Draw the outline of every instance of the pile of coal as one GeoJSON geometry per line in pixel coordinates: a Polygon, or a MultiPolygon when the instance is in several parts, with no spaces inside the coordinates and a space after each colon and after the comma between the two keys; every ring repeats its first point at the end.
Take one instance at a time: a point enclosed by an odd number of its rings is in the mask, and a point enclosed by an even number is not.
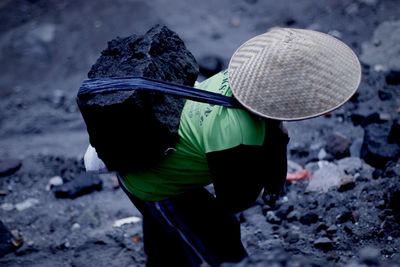
{"type": "MultiPolygon", "coordinates": [[[[159,93],[140,90],[141,91],[120,91],[95,95],[78,99],[78,104],[86,124],[91,144],[96,150],[100,159],[104,161],[108,169],[120,171],[145,168],[158,162],[164,155],[168,147],[172,147],[176,143],[180,116],[185,99],[175,97],[159,93]]],[[[198,74],[198,66],[194,57],[186,48],[183,41],[172,31],[164,26],[157,25],[143,35],[134,35],[124,38],[117,38],[109,42],[107,47],[88,73],[88,78],[121,77],[131,76],[148,78],[190,86],[193,86],[198,74]]]]}

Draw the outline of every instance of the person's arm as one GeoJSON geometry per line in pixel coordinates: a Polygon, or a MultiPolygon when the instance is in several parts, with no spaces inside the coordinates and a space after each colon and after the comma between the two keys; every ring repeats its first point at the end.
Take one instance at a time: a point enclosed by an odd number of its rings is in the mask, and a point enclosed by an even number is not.
{"type": "Polygon", "coordinates": [[[236,147],[226,150],[207,153],[207,158],[216,196],[223,207],[229,211],[236,212],[244,210],[250,207],[260,194],[263,187],[267,194],[278,194],[282,192],[286,178],[287,166],[286,148],[288,140],[288,135],[280,130],[275,132],[270,132],[265,138],[263,146],[240,145],[236,147]]]}

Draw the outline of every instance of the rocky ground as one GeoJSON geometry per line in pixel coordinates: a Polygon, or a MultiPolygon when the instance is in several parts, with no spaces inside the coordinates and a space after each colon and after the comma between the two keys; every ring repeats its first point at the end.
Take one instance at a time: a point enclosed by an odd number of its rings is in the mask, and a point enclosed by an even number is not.
{"type": "Polygon", "coordinates": [[[82,157],[88,143],[85,126],[75,103],[77,89],[108,40],[137,33],[143,33],[156,23],[163,23],[179,34],[202,67],[202,80],[215,69],[224,68],[235,49],[247,39],[274,26],[284,26],[316,29],[333,35],[350,45],[362,60],[363,78],[358,93],[341,108],[328,115],[307,121],[286,123],[291,139],[288,150],[290,178],[309,175],[308,179],[289,183],[286,196],[274,203],[261,201],[238,216],[242,222],[243,241],[251,256],[238,266],[400,266],[400,228],[400,136],[400,3],[396,0],[270,1],[252,0],[230,1],[153,1],[127,0],[107,1],[5,0],[0,3],[0,115],[0,266],[144,266],[144,259],[140,215],[119,188],[112,174],[94,175],[83,172],[82,157]]]}

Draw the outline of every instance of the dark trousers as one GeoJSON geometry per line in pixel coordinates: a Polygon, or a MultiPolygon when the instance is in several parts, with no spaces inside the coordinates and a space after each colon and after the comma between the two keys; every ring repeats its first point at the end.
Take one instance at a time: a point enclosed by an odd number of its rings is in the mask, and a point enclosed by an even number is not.
{"type": "Polygon", "coordinates": [[[203,188],[196,189],[169,199],[155,202],[151,201],[142,201],[127,191],[120,180],[121,186],[132,202],[143,215],[143,229],[144,249],[147,256],[147,267],[171,266],[180,267],[199,266],[205,263],[212,267],[217,266],[224,262],[240,262],[247,254],[241,242],[240,227],[239,223],[234,215],[223,211],[218,205],[214,196],[203,188]]]}

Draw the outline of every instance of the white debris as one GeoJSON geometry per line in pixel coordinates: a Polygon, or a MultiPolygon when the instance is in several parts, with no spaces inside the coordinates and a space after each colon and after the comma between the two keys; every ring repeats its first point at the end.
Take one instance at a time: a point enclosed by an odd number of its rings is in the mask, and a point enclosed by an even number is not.
{"type": "Polygon", "coordinates": [[[5,211],[10,211],[14,209],[15,208],[13,204],[9,203],[3,203],[1,206],[1,208],[5,211]]]}
{"type": "Polygon", "coordinates": [[[16,204],[15,203],[15,208],[19,211],[21,211],[30,208],[35,205],[39,203],[39,200],[34,198],[29,198],[24,201],[16,204]]]}
{"type": "Polygon", "coordinates": [[[98,156],[96,151],[94,147],[93,147],[89,144],[84,156],[84,164],[86,171],[92,171],[103,172],[107,172],[107,169],[104,163],[98,156]]]}
{"type": "Polygon", "coordinates": [[[56,176],[51,178],[50,179],[47,185],[46,186],[46,190],[49,191],[50,191],[52,187],[57,186],[59,186],[63,184],[63,180],[60,176],[56,176]]]}
{"type": "Polygon", "coordinates": [[[332,30],[328,32],[328,34],[339,39],[343,38],[342,37],[342,33],[336,30],[332,30]]]}
{"type": "Polygon", "coordinates": [[[121,227],[123,225],[132,223],[136,223],[142,220],[141,219],[141,218],[134,216],[130,217],[128,217],[126,218],[120,219],[114,222],[113,227],[121,227]]]}
{"type": "Polygon", "coordinates": [[[374,71],[377,72],[385,72],[389,69],[385,66],[380,64],[376,64],[375,66],[374,64],[374,71]]]}
{"type": "Polygon", "coordinates": [[[80,228],[80,224],[76,223],[74,223],[71,228],[73,230],[81,229],[80,228]]]}
{"type": "Polygon", "coordinates": [[[321,160],[325,159],[327,157],[327,153],[323,147],[319,152],[318,155],[318,159],[321,160]]]}
{"type": "Polygon", "coordinates": [[[315,172],[311,178],[307,188],[308,191],[316,191],[327,192],[331,187],[338,186],[342,180],[345,175],[343,171],[336,165],[332,163],[328,163],[321,166],[321,168],[315,172]]]}

